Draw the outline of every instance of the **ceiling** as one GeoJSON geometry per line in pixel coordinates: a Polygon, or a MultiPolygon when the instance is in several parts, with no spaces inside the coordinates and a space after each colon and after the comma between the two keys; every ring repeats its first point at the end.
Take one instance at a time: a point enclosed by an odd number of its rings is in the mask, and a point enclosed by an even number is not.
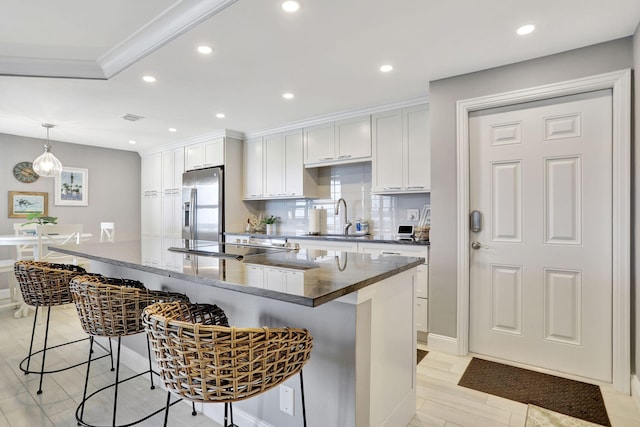
{"type": "Polygon", "coordinates": [[[457,0],[443,1],[409,0],[302,0],[302,8],[292,15],[281,10],[281,0],[111,0],[102,3],[83,0],[12,0],[3,2],[0,22],[0,133],[45,138],[42,123],[53,123],[52,140],[144,152],[166,144],[197,139],[226,129],[250,133],[339,112],[371,107],[427,96],[429,81],[516,62],[632,35],[640,19],[640,0],[457,0]],[[515,28],[528,23],[536,24],[536,31],[526,36],[517,36],[515,28]],[[195,50],[201,43],[213,47],[213,54],[203,55],[195,50]],[[121,118],[128,113],[144,117],[135,123],[121,118]],[[381,74],[379,66],[392,63],[393,71],[381,74]],[[142,81],[145,74],[157,77],[155,84],[142,81]],[[286,91],[296,95],[291,101],[281,98],[286,91]],[[222,119],[215,117],[220,111],[227,115],[222,119]]]}

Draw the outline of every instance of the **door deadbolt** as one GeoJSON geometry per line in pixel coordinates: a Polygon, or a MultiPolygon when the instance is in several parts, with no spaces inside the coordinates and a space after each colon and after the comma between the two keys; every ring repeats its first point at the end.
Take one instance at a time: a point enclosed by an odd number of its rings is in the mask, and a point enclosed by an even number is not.
{"type": "Polygon", "coordinates": [[[471,231],[476,233],[481,231],[482,227],[482,219],[481,212],[477,210],[475,210],[471,212],[470,217],[470,225],[471,231]]]}

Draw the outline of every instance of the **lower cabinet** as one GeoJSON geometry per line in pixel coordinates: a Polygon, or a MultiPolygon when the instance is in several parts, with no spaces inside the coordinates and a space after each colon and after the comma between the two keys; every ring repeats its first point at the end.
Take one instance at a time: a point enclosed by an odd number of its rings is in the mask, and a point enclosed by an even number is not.
{"type": "Polygon", "coordinates": [[[358,243],[358,248],[360,252],[369,254],[374,257],[389,255],[395,255],[413,257],[424,257],[425,263],[417,267],[416,324],[417,332],[428,333],[428,246],[366,243],[358,243]]]}

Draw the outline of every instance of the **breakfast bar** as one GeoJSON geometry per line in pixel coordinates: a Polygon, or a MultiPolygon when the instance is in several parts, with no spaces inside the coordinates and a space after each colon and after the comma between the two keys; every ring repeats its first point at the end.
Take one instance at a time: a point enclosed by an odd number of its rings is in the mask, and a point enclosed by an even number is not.
{"type": "MultiPolygon", "coordinates": [[[[416,286],[416,269],[424,259],[396,256],[381,256],[324,250],[302,250],[283,247],[266,250],[240,245],[228,245],[218,248],[213,254],[176,253],[181,268],[144,264],[143,248],[172,246],[158,239],[101,244],[84,244],[78,247],[53,249],[91,260],[91,271],[107,276],[141,280],[147,288],[185,293],[195,303],[216,303],[226,312],[231,325],[241,327],[269,326],[307,328],[314,338],[311,359],[304,368],[306,412],[309,426],[407,426],[416,412],[416,334],[414,318],[416,286]]],[[[285,384],[293,389],[294,399],[293,415],[280,411],[280,394],[276,389],[233,406],[237,424],[289,427],[302,425],[299,382],[292,377],[285,384]]],[[[130,368],[144,370],[146,346],[139,336],[122,341],[126,349],[123,360],[130,368]]],[[[209,404],[200,409],[219,423],[222,419],[223,405],[209,404]]]]}

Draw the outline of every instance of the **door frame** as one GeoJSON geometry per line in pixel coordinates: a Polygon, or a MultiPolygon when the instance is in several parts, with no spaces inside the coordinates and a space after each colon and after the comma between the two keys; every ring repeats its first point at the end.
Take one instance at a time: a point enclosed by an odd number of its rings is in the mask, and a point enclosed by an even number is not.
{"type": "Polygon", "coordinates": [[[456,148],[457,166],[457,355],[467,355],[469,350],[470,294],[469,205],[470,190],[469,186],[470,166],[469,151],[469,114],[475,111],[603,89],[612,89],[612,148],[613,152],[612,179],[613,184],[612,205],[613,218],[612,243],[612,347],[613,385],[616,391],[630,395],[631,369],[630,273],[631,261],[630,247],[631,225],[630,221],[631,193],[631,71],[627,69],[609,73],[503,93],[456,101],[457,144],[456,148]]]}

